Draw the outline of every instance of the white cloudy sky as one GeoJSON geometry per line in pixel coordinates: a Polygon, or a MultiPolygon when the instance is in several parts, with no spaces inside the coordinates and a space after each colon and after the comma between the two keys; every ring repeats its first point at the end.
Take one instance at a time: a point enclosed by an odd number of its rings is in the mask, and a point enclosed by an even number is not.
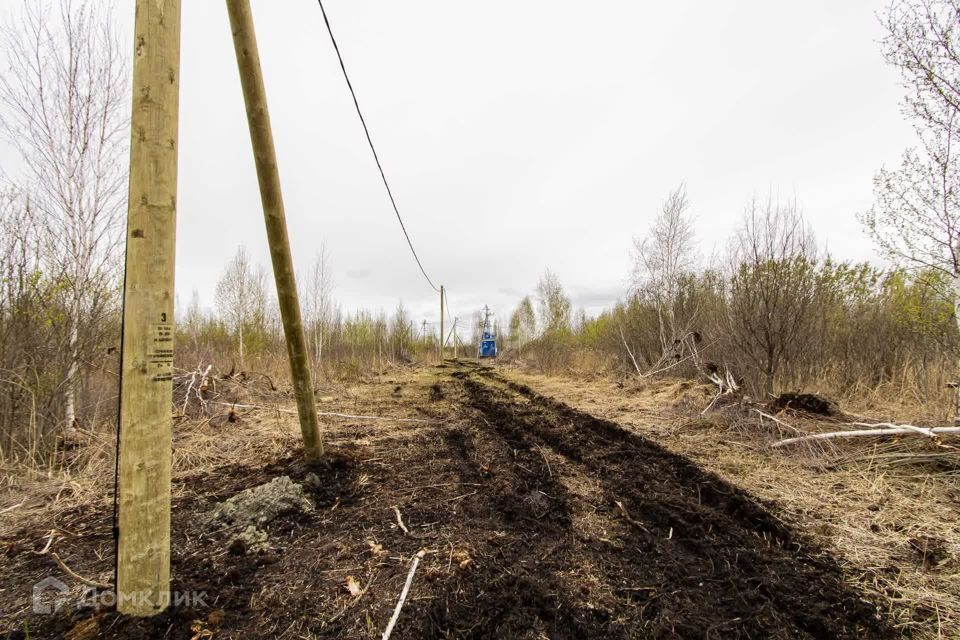
{"type": "MultiPolygon", "coordinates": [[[[625,289],[631,238],[646,229],[662,198],[681,180],[686,180],[705,251],[725,243],[749,195],[773,190],[798,199],[821,240],[838,256],[868,260],[874,254],[854,215],[871,204],[871,178],[880,165],[893,165],[914,136],[900,115],[898,79],[879,54],[878,0],[675,2],[492,0],[482,4],[432,0],[327,0],[327,10],[405,220],[429,274],[448,288],[454,312],[463,316],[487,302],[504,315],[549,266],[581,305],[594,312],[614,301],[625,289]]],[[[295,259],[305,269],[322,241],[331,249],[337,297],[344,308],[393,308],[401,298],[419,319],[434,316],[434,296],[411,259],[373,163],[316,5],[312,0],[255,0],[253,4],[277,145],[295,259]]],[[[242,242],[264,266],[269,264],[254,170],[224,2],[217,0],[184,0],[183,17],[177,284],[182,301],[195,289],[208,304],[224,264],[242,242]]],[[[132,23],[126,3],[120,21],[132,23]]]]}

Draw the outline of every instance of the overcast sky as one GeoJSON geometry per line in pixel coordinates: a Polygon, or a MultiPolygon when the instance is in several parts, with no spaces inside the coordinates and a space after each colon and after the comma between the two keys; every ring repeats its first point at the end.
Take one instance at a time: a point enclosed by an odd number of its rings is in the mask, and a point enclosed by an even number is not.
{"type": "MultiPolygon", "coordinates": [[[[447,286],[454,313],[465,317],[487,302],[504,317],[549,266],[580,305],[593,314],[625,292],[632,237],[645,231],[665,194],[685,179],[705,253],[725,244],[751,194],[773,191],[798,200],[821,241],[837,256],[868,260],[874,253],[854,215],[872,203],[871,178],[879,166],[896,164],[903,149],[915,142],[900,114],[901,89],[879,52],[881,0],[674,2],[492,0],[481,5],[443,0],[327,0],[327,11],[411,237],[431,278],[447,286]]],[[[380,181],[315,1],[254,0],[253,4],[295,258],[303,274],[322,241],[330,248],[337,301],[345,308],[393,308],[401,298],[417,320],[435,317],[435,297],[412,260],[380,181]]],[[[269,259],[241,93],[224,2],[217,0],[183,1],[177,283],[179,298],[186,302],[195,288],[209,306],[223,266],[242,242],[265,267],[269,259]]],[[[133,2],[122,2],[120,20],[129,31],[133,2]]]]}

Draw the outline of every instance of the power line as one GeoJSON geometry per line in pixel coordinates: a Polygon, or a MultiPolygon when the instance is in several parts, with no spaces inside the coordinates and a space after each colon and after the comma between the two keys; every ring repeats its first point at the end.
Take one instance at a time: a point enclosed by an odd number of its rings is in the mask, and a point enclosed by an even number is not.
{"type": "Polygon", "coordinates": [[[321,0],[318,1],[327,30],[339,61],[342,72],[350,92],[358,115],[371,151],[375,160],[392,206],[413,256],[420,270],[430,286],[436,291],[440,291],[434,284],[427,274],[414,248],[399,211],[393,194],[376,150],[369,130],[359,105],[357,97],[345,66],[344,61],[333,33],[327,14],[321,0]]]}

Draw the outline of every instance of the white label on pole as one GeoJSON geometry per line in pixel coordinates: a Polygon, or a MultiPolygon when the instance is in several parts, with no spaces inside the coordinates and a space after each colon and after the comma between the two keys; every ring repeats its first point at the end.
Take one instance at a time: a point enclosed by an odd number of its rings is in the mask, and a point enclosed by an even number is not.
{"type": "Polygon", "coordinates": [[[151,337],[151,342],[149,346],[148,359],[149,372],[154,382],[164,382],[172,380],[173,366],[173,324],[157,324],[152,326],[151,337]]]}

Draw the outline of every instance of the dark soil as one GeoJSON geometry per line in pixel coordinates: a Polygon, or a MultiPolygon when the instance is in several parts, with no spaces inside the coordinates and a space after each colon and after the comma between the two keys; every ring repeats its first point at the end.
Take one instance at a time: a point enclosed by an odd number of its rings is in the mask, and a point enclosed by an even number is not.
{"type": "Polygon", "coordinates": [[[790,392],[781,394],[771,401],[769,408],[776,412],[787,410],[825,417],[842,417],[843,413],[834,401],[817,394],[797,393],[790,392]]]}
{"type": "MultiPolygon", "coordinates": [[[[258,468],[238,467],[187,479],[174,494],[173,589],[206,592],[203,604],[175,607],[150,620],[135,620],[111,612],[74,614],[66,607],[55,616],[19,616],[11,626],[13,638],[28,626],[31,638],[61,637],[80,622],[100,628],[100,637],[191,639],[208,630],[214,638],[379,638],[394,607],[414,554],[427,550],[392,638],[578,639],[583,638],[894,638],[874,605],[846,584],[835,561],[784,525],[769,506],[672,453],[618,426],[503,380],[494,373],[458,365],[442,371],[436,399],[431,383],[421,385],[419,413],[445,418],[442,422],[384,434],[370,444],[340,447],[322,468],[306,468],[297,452],[258,468]],[[279,519],[268,526],[275,549],[257,556],[227,553],[230,532],[204,530],[201,517],[213,503],[284,474],[301,483],[311,471],[320,477],[319,489],[311,490],[317,511],[279,519]],[[366,590],[359,598],[349,595],[343,584],[350,575],[366,590]],[[394,505],[398,508],[409,533],[397,526],[394,505]]],[[[91,533],[63,542],[73,568],[98,566],[94,550],[109,540],[109,512],[70,513],[58,527],[91,533]]],[[[48,559],[21,552],[0,569],[0,600],[51,573],[48,559]]],[[[373,437],[379,427],[353,425],[348,432],[373,437]]],[[[43,546],[35,533],[24,531],[30,548],[43,546]]]]}

